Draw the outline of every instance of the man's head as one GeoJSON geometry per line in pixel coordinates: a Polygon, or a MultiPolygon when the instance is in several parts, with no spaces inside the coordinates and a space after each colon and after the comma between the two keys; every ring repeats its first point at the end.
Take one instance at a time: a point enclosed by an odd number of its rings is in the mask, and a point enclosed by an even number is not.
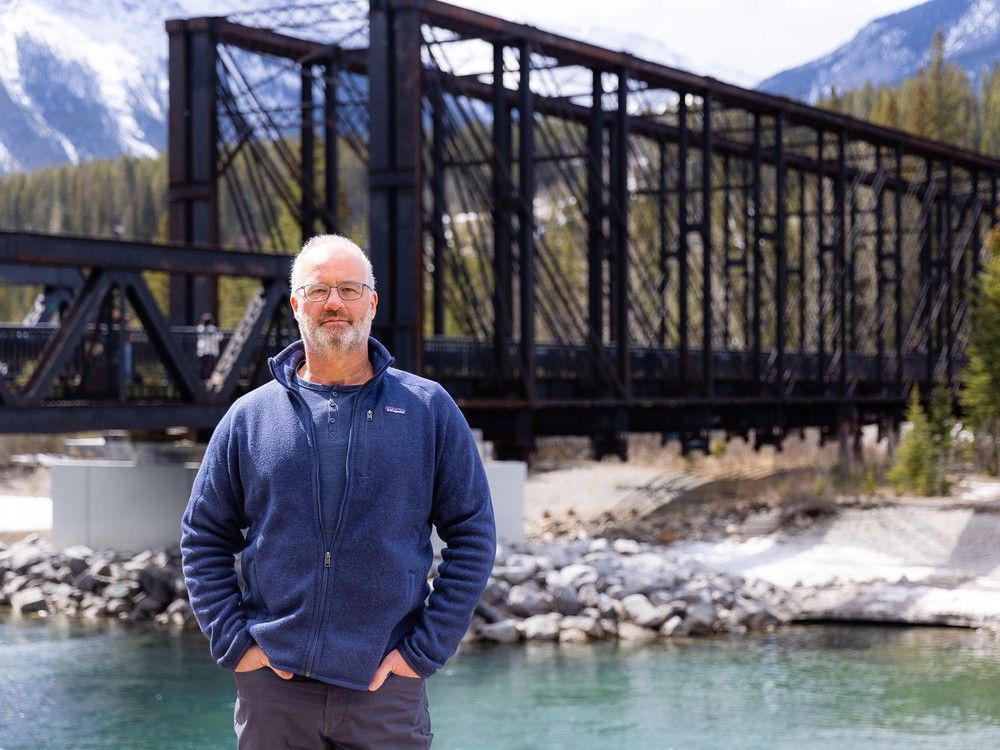
{"type": "Polygon", "coordinates": [[[319,235],[307,241],[293,263],[290,280],[292,292],[290,301],[303,339],[309,352],[321,356],[340,356],[365,348],[377,307],[378,296],[374,289],[375,282],[370,261],[361,249],[347,238],[336,235],[319,235]],[[360,296],[356,299],[344,300],[342,295],[350,297],[351,286],[339,287],[354,281],[353,288],[360,284],[360,296]]]}

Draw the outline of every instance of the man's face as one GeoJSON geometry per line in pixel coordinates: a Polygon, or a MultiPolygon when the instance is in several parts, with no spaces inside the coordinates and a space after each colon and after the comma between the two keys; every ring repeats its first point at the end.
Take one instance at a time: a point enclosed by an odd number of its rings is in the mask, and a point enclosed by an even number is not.
{"type": "MultiPolygon", "coordinates": [[[[344,302],[336,289],[331,289],[326,301],[309,302],[293,289],[291,303],[301,336],[310,351],[322,355],[343,355],[366,347],[377,306],[377,293],[364,286],[360,299],[344,302]]],[[[332,287],[345,282],[365,282],[364,265],[351,251],[331,245],[311,249],[301,262],[299,278],[295,282],[297,287],[309,284],[324,284],[332,287]]]]}

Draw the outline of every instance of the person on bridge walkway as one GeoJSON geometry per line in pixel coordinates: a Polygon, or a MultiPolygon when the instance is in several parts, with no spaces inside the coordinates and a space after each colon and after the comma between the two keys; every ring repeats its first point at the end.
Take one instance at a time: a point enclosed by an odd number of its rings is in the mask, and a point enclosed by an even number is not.
{"type": "Polygon", "coordinates": [[[392,367],[393,357],[369,334],[378,303],[370,261],[356,245],[343,237],[322,235],[307,242],[293,264],[291,304],[302,338],[269,361],[274,380],[240,398],[222,419],[210,440],[181,523],[183,567],[193,609],[219,665],[235,672],[237,695],[234,724],[240,748],[428,748],[432,739],[424,682],[453,654],[468,627],[491,570],[496,548],[494,517],[486,477],[473,436],[457,405],[439,384],[392,367]],[[431,596],[427,578],[432,560],[431,525],[445,544],[431,596]],[[240,553],[242,590],[234,567],[234,553],[240,553]]]}
{"type": "Polygon", "coordinates": [[[211,313],[204,313],[196,329],[196,353],[198,366],[199,378],[204,381],[208,380],[211,376],[220,351],[220,347],[225,335],[219,330],[211,313]]]}

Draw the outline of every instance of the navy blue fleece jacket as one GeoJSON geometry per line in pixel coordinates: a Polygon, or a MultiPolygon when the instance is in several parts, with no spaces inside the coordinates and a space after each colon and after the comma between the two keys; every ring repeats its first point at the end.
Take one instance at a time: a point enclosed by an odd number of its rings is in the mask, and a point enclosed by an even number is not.
{"type": "Polygon", "coordinates": [[[396,648],[419,675],[429,677],[455,652],[487,581],[495,555],[494,517],[485,473],[467,422],[450,396],[437,383],[394,368],[387,349],[371,337],[368,351],[376,374],[359,390],[351,423],[345,496],[334,528],[324,526],[318,471],[323,442],[315,440],[311,415],[299,395],[287,386],[305,355],[300,341],[269,361],[274,380],[238,399],[215,429],[196,479],[182,522],[183,567],[193,609],[219,664],[232,670],[255,641],[275,667],[364,691],[385,654],[396,648]],[[426,576],[432,561],[431,524],[446,545],[431,598],[426,576]],[[239,551],[245,590],[239,588],[233,562],[239,551]]]}

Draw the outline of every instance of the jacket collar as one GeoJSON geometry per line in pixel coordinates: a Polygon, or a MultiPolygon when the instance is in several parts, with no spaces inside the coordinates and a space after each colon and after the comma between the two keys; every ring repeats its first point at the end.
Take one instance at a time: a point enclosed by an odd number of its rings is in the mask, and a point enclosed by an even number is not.
{"type": "MultiPolygon", "coordinates": [[[[293,375],[305,358],[304,345],[301,340],[297,340],[274,357],[269,358],[268,364],[272,374],[279,383],[286,388],[290,388],[293,375]]],[[[375,337],[369,336],[368,343],[368,356],[373,366],[374,374],[368,383],[376,381],[395,360],[385,347],[375,337]]]]}

